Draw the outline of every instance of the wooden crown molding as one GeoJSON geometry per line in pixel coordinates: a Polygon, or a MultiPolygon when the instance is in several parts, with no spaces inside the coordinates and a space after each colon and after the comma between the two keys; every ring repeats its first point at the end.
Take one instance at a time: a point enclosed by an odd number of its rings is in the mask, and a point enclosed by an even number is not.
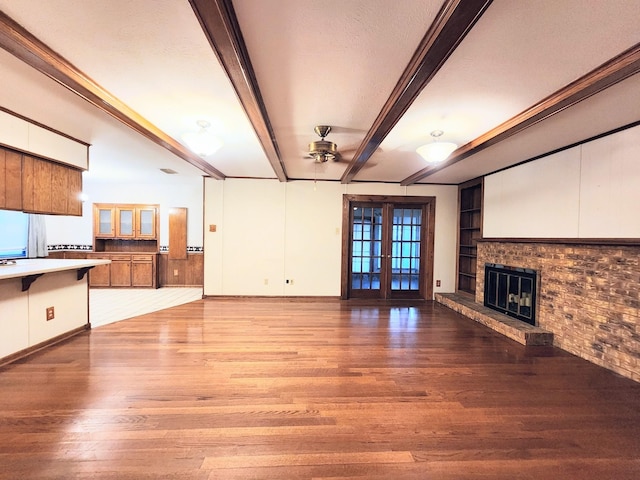
{"type": "Polygon", "coordinates": [[[243,38],[231,0],[189,0],[193,10],[209,42],[231,82],[236,93],[256,133],[264,151],[278,179],[282,182],[287,181],[287,175],[273,130],[243,38]]]}
{"type": "Polygon", "coordinates": [[[356,151],[354,157],[345,170],[341,179],[341,183],[349,183],[369,159],[392,129],[425,87],[431,80],[489,6],[492,0],[446,0],[390,95],[364,139],[356,151]]]}
{"type": "Polygon", "coordinates": [[[102,111],[110,115],[140,134],[196,167],[208,175],[217,179],[225,179],[224,175],[174,139],[159,129],[91,79],[62,56],[55,52],[8,16],[0,10],[0,47],[24,62],[84,99],[102,111]]]}
{"type": "Polygon", "coordinates": [[[426,167],[403,180],[400,185],[405,186],[413,184],[437,172],[471,156],[561,112],[635,74],[640,73],[640,43],[639,43],[571,83],[493,129],[468,143],[458,148],[447,161],[437,166],[426,167]]]}

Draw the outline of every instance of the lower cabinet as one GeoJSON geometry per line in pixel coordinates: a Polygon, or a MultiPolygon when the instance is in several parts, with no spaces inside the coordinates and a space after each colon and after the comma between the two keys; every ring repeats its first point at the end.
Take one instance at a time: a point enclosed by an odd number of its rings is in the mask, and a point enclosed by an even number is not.
{"type": "Polygon", "coordinates": [[[111,277],[110,286],[115,287],[128,287],[132,286],[131,277],[131,255],[111,255],[111,277]]]}
{"type": "MultiPolygon", "coordinates": [[[[90,287],[109,287],[111,284],[111,264],[105,265],[98,265],[91,269],[89,273],[89,281],[90,287]]],[[[90,257],[100,259],[110,259],[110,255],[96,255],[90,257]]]]}
{"type": "Polygon", "coordinates": [[[138,287],[157,288],[158,284],[157,279],[157,254],[141,254],[103,253],[90,256],[93,258],[105,258],[111,260],[111,264],[98,266],[92,269],[90,273],[90,287],[138,287]]]}
{"type": "Polygon", "coordinates": [[[131,268],[131,285],[137,287],[155,287],[156,277],[154,274],[156,267],[155,260],[156,256],[152,255],[132,255],[131,268]]]}

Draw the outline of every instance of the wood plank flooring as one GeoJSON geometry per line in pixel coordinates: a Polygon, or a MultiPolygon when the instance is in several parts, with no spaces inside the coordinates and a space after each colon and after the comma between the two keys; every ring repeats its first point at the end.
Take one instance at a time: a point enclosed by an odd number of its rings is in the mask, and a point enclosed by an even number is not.
{"type": "Polygon", "coordinates": [[[136,479],[312,479],[317,480],[452,479],[640,479],[640,385],[552,347],[524,347],[431,301],[415,306],[389,306],[382,303],[264,299],[205,299],[96,328],[54,347],[0,369],[0,479],[136,479]]]}

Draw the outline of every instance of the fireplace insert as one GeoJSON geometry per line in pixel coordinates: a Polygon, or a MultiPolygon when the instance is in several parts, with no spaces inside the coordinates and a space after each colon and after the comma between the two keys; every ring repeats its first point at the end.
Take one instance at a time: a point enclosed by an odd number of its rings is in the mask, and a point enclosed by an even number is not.
{"type": "Polygon", "coordinates": [[[485,269],[484,305],[495,310],[513,317],[532,325],[536,324],[535,310],[536,302],[536,294],[537,272],[530,269],[487,263],[485,269]]]}

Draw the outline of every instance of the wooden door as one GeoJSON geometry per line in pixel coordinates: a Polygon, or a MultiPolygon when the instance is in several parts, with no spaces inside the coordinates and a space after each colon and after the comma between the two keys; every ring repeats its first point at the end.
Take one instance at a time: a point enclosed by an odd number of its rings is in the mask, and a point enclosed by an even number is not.
{"type": "Polygon", "coordinates": [[[433,238],[435,203],[434,197],[385,197],[345,195],[343,225],[343,247],[342,298],[377,298],[382,299],[405,298],[431,298],[433,293],[433,238]]]}

